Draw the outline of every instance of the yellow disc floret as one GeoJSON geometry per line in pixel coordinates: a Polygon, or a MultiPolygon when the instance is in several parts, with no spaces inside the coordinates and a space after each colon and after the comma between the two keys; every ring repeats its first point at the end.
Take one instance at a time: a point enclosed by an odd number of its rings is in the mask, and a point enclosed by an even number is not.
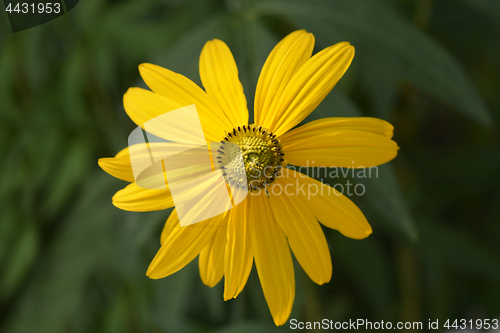
{"type": "Polygon", "coordinates": [[[228,183],[237,187],[242,187],[245,182],[249,190],[255,190],[262,189],[273,182],[280,172],[284,161],[284,155],[281,144],[274,134],[268,130],[259,126],[251,125],[245,126],[234,129],[224,137],[219,150],[217,158],[220,166],[223,170],[228,183]]]}

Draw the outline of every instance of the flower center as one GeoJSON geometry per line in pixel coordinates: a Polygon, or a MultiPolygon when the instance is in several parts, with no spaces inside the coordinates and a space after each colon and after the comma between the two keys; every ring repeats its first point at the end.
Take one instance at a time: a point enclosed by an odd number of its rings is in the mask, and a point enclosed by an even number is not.
{"type": "Polygon", "coordinates": [[[249,191],[262,189],[271,184],[280,173],[284,160],[284,154],[282,150],[282,146],[276,136],[267,129],[252,124],[250,125],[236,128],[229,132],[223,139],[219,151],[218,162],[222,169],[227,182],[237,187],[241,187],[245,181],[249,191]]]}

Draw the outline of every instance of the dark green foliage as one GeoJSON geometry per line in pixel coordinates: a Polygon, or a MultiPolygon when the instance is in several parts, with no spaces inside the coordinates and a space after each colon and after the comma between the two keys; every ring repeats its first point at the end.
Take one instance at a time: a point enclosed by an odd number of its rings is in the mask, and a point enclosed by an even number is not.
{"type": "MultiPolygon", "coordinates": [[[[272,47],[289,32],[303,28],[316,35],[316,51],[345,39],[356,47],[356,57],[346,76],[306,121],[331,116],[374,116],[390,121],[395,127],[395,139],[401,148],[396,160],[379,169],[379,178],[353,180],[366,185],[366,194],[350,198],[363,209],[375,232],[365,241],[347,239],[335,231],[326,230],[335,269],[331,283],[319,287],[310,281],[296,262],[297,295],[291,318],[307,321],[327,319],[338,321],[361,318],[376,321],[417,321],[498,317],[500,313],[500,156],[500,93],[500,8],[496,0],[354,0],[280,0],[264,1],[146,0],[137,1],[85,0],[61,18],[12,35],[3,13],[0,35],[0,331],[9,333],[170,332],[268,333],[289,330],[289,325],[274,327],[254,268],[245,291],[236,299],[225,303],[222,298],[223,282],[210,290],[199,279],[196,260],[178,273],[161,280],[149,280],[144,274],[159,245],[160,231],[170,211],[146,213],[123,212],[111,205],[111,196],[126,184],[106,174],[97,165],[97,158],[112,156],[127,144],[127,134],[135,127],[123,111],[122,96],[129,86],[144,86],[136,67],[143,62],[157,63],[199,82],[198,57],[205,41],[216,37],[226,41],[234,53],[250,107],[260,69],[272,47]]],[[[331,183],[346,182],[342,179],[327,179],[331,183]]]]}

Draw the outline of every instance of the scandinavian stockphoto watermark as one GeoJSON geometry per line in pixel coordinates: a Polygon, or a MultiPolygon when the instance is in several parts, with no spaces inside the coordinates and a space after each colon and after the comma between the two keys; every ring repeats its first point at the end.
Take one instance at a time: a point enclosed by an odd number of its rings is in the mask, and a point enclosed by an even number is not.
{"type": "Polygon", "coordinates": [[[365,319],[358,319],[354,320],[350,319],[347,321],[336,321],[328,319],[324,319],[320,321],[316,321],[312,322],[308,321],[304,322],[296,319],[291,319],[289,323],[290,325],[290,329],[297,329],[301,330],[305,329],[312,330],[364,330],[393,330],[391,329],[399,330],[422,330],[423,326],[423,322],[401,322],[393,323],[389,321],[372,321],[365,319]]]}
{"type": "Polygon", "coordinates": [[[211,142],[205,138],[200,119],[194,104],[185,107],[170,111],[149,120],[131,132],[128,139],[130,160],[136,184],[142,188],[154,190],[169,190],[176,208],[181,226],[193,224],[210,218],[230,210],[248,195],[258,195],[263,191],[277,195],[284,194],[290,196],[296,195],[310,198],[317,195],[333,195],[363,196],[366,190],[361,182],[339,182],[330,186],[323,184],[326,179],[333,180],[342,178],[360,179],[378,177],[378,168],[355,165],[343,168],[333,167],[315,167],[314,160],[304,166],[258,165],[244,162],[252,158],[247,152],[243,153],[238,144],[230,142],[211,142]],[[275,181],[271,184],[261,183],[269,179],[273,179],[294,173],[287,182],[275,181]],[[305,181],[309,177],[319,179],[319,182],[305,181]]]}
{"type": "Polygon", "coordinates": [[[232,157],[231,166],[221,166],[213,161],[221,147],[221,142],[210,142],[206,140],[195,105],[191,105],[162,114],[144,123],[142,127],[137,127],[129,136],[128,140],[131,164],[135,180],[138,186],[148,189],[168,189],[171,193],[181,226],[193,224],[210,218],[225,212],[242,201],[248,195],[248,189],[245,183],[236,187],[225,180],[229,177],[237,177],[244,166],[243,157],[237,144],[225,143],[231,145],[232,157]]]}
{"type": "Polygon", "coordinates": [[[424,328],[427,330],[458,331],[479,332],[476,330],[485,330],[485,332],[497,332],[500,326],[498,317],[491,319],[459,319],[433,320],[429,319],[426,321],[404,321],[394,322],[381,320],[379,321],[371,321],[367,319],[360,319],[341,321],[336,321],[329,319],[324,319],[320,321],[300,321],[296,319],[290,319],[289,324],[290,329],[294,330],[296,329],[301,330],[305,329],[312,330],[367,330],[371,331],[376,330],[423,330],[424,328]]]}
{"type": "MultiPolygon", "coordinates": [[[[333,167],[315,166],[313,161],[306,161],[306,166],[300,166],[288,165],[287,169],[295,171],[298,178],[310,177],[317,179],[322,183],[327,183],[329,180],[330,186],[319,186],[316,184],[307,184],[307,196],[321,195],[325,194],[325,190],[329,194],[353,196],[363,196],[366,192],[366,188],[362,181],[363,179],[372,178],[378,178],[378,166],[355,166],[354,161],[352,166],[342,167],[333,167]]],[[[295,192],[300,191],[304,186],[298,180],[296,183],[295,192]]]]}

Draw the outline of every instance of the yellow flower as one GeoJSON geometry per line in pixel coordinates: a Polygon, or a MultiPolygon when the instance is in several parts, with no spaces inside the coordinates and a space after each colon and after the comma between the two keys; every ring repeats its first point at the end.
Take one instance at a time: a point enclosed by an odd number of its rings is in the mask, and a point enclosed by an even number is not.
{"type": "MultiPolygon", "coordinates": [[[[274,48],[266,61],[257,84],[255,100],[255,124],[249,125],[247,103],[232,54],[224,42],[215,39],[206,43],[200,57],[200,75],[205,91],[184,76],[151,64],[142,64],[139,68],[142,77],[152,91],[131,87],[124,96],[124,104],[127,114],[138,126],[169,111],[195,103],[206,139],[215,142],[231,142],[238,145],[243,153],[250,194],[239,204],[225,213],[195,224],[181,227],[175,208],[168,219],[161,235],[161,247],[149,267],[146,275],[155,279],[165,277],[178,271],[198,256],[201,279],[208,286],[213,287],[224,277],[224,299],[228,300],[237,296],[244,289],[254,260],[266,300],[276,325],[283,325],[290,315],[295,295],[295,281],[291,249],[299,263],[311,279],[319,285],[329,282],[332,272],[332,265],[328,246],[319,222],[327,227],[335,229],[347,237],[361,239],[371,234],[372,230],[362,212],[346,197],[329,186],[291,169],[280,167],[291,165],[359,168],[378,165],[388,162],[396,156],[398,148],[392,139],[393,127],[385,121],[373,118],[327,118],[314,121],[294,129],[321,102],[347,70],[354,56],[354,48],[345,41],[327,48],[312,56],[314,36],[300,29],[288,35],[274,48]],[[257,176],[252,184],[251,166],[272,166],[271,171],[257,176]],[[303,187],[307,189],[315,188],[315,194],[304,192],[303,187]]],[[[113,158],[99,159],[99,165],[109,174],[132,183],[113,196],[113,203],[116,207],[130,211],[150,211],[171,208],[174,204],[169,190],[145,189],[137,186],[132,172],[129,149],[125,148],[113,158]]],[[[161,128],[152,133],[161,136],[161,128]]]]}

